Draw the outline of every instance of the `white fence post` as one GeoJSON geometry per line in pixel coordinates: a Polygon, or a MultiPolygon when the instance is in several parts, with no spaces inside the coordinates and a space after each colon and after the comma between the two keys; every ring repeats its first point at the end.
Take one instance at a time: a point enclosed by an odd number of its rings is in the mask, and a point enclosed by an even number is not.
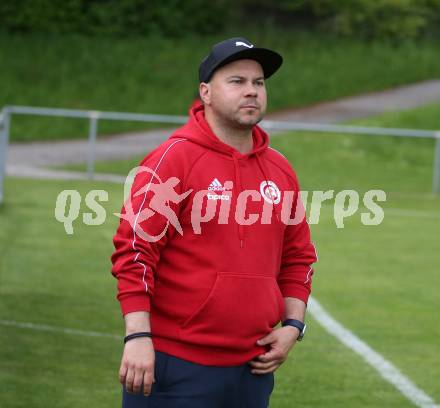
{"type": "Polygon", "coordinates": [[[435,141],[436,139],[435,146],[434,164],[433,168],[433,193],[435,194],[439,194],[440,190],[440,131],[438,131],[435,135],[435,141]]]}
{"type": "Polygon", "coordinates": [[[99,114],[95,111],[90,113],[89,135],[89,139],[88,143],[89,145],[87,157],[87,175],[89,180],[92,180],[94,177],[94,169],[96,157],[96,149],[97,127],[97,123],[99,114]]]}
{"type": "Polygon", "coordinates": [[[7,152],[9,140],[10,124],[10,113],[8,107],[4,107],[0,115],[0,205],[2,205],[4,200],[4,182],[6,171],[6,166],[7,152]]]}

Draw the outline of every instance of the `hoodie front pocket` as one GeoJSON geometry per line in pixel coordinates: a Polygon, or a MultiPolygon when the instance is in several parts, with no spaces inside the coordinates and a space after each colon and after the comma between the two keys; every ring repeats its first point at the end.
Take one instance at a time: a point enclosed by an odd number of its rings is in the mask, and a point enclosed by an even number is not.
{"type": "Polygon", "coordinates": [[[238,350],[248,350],[253,347],[258,339],[269,333],[282,317],[284,306],[282,296],[275,278],[270,276],[231,273],[222,272],[217,275],[216,280],[209,294],[205,300],[182,324],[180,333],[181,341],[200,345],[238,350]]]}

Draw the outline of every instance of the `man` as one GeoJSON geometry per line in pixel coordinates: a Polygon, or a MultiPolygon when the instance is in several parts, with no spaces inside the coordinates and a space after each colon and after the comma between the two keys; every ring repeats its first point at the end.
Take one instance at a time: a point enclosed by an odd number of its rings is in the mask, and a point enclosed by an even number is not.
{"type": "Polygon", "coordinates": [[[123,209],[119,228],[114,238],[113,273],[118,280],[118,295],[126,325],[125,345],[119,375],[123,388],[123,407],[242,408],[267,408],[273,387],[273,373],[287,358],[289,351],[304,334],[304,317],[316,255],[298,193],[299,187],[295,174],[284,156],[269,147],[267,134],[256,125],[264,116],[267,104],[265,81],[281,66],[282,57],[274,51],[256,47],[244,38],[233,38],[216,44],[201,64],[199,70],[201,104],[191,109],[189,122],[144,159],[134,181],[130,196],[123,209]],[[155,197],[155,210],[149,206],[155,197]],[[282,320],[282,327],[274,328],[282,320]],[[177,217],[166,217],[173,212],[177,217]],[[172,184],[166,183],[172,177],[172,184]]]}

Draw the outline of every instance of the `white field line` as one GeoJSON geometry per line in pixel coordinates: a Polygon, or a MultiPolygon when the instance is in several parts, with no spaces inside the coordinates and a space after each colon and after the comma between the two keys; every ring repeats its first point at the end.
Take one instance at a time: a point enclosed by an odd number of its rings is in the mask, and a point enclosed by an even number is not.
{"type": "Polygon", "coordinates": [[[8,320],[0,320],[0,325],[14,327],[39,331],[56,332],[71,335],[77,335],[91,337],[102,337],[111,338],[119,340],[122,340],[122,337],[117,335],[107,333],[92,331],[87,331],[76,329],[61,327],[46,325],[42,324],[38,324],[27,322],[20,322],[8,320]]]}
{"type": "Polygon", "coordinates": [[[310,298],[308,305],[308,311],[315,320],[331,335],[357,354],[367,363],[375,369],[384,379],[395,387],[402,394],[416,406],[422,408],[440,408],[432,398],[419,388],[407,377],[396,368],[396,367],[349,330],[343,326],[327,313],[321,305],[314,299],[310,298]]]}

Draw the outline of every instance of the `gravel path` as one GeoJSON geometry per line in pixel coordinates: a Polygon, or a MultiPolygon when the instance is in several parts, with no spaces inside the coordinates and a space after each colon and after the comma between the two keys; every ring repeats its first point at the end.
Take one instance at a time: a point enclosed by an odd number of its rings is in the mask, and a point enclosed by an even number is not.
{"type": "MultiPolygon", "coordinates": [[[[316,123],[333,123],[376,115],[383,112],[410,109],[427,103],[440,101],[440,80],[432,80],[419,83],[367,94],[314,105],[309,107],[292,110],[286,110],[268,115],[266,119],[285,121],[316,123]]],[[[88,145],[87,140],[53,142],[12,143],[9,145],[6,172],[7,176],[28,177],[42,179],[86,179],[85,173],[51,170],[46,167],[76,163],[82,163],[86,161],[88,145]]],[[[149,131],[117,135],[104,138],[98,138],[96,160],[105,160],[122,159],[146,153],[168,138],[173,129],[159,129],[149,131]]],[[[121,178],[97,173],[95,179],[120,182],[121,178]]]]}

